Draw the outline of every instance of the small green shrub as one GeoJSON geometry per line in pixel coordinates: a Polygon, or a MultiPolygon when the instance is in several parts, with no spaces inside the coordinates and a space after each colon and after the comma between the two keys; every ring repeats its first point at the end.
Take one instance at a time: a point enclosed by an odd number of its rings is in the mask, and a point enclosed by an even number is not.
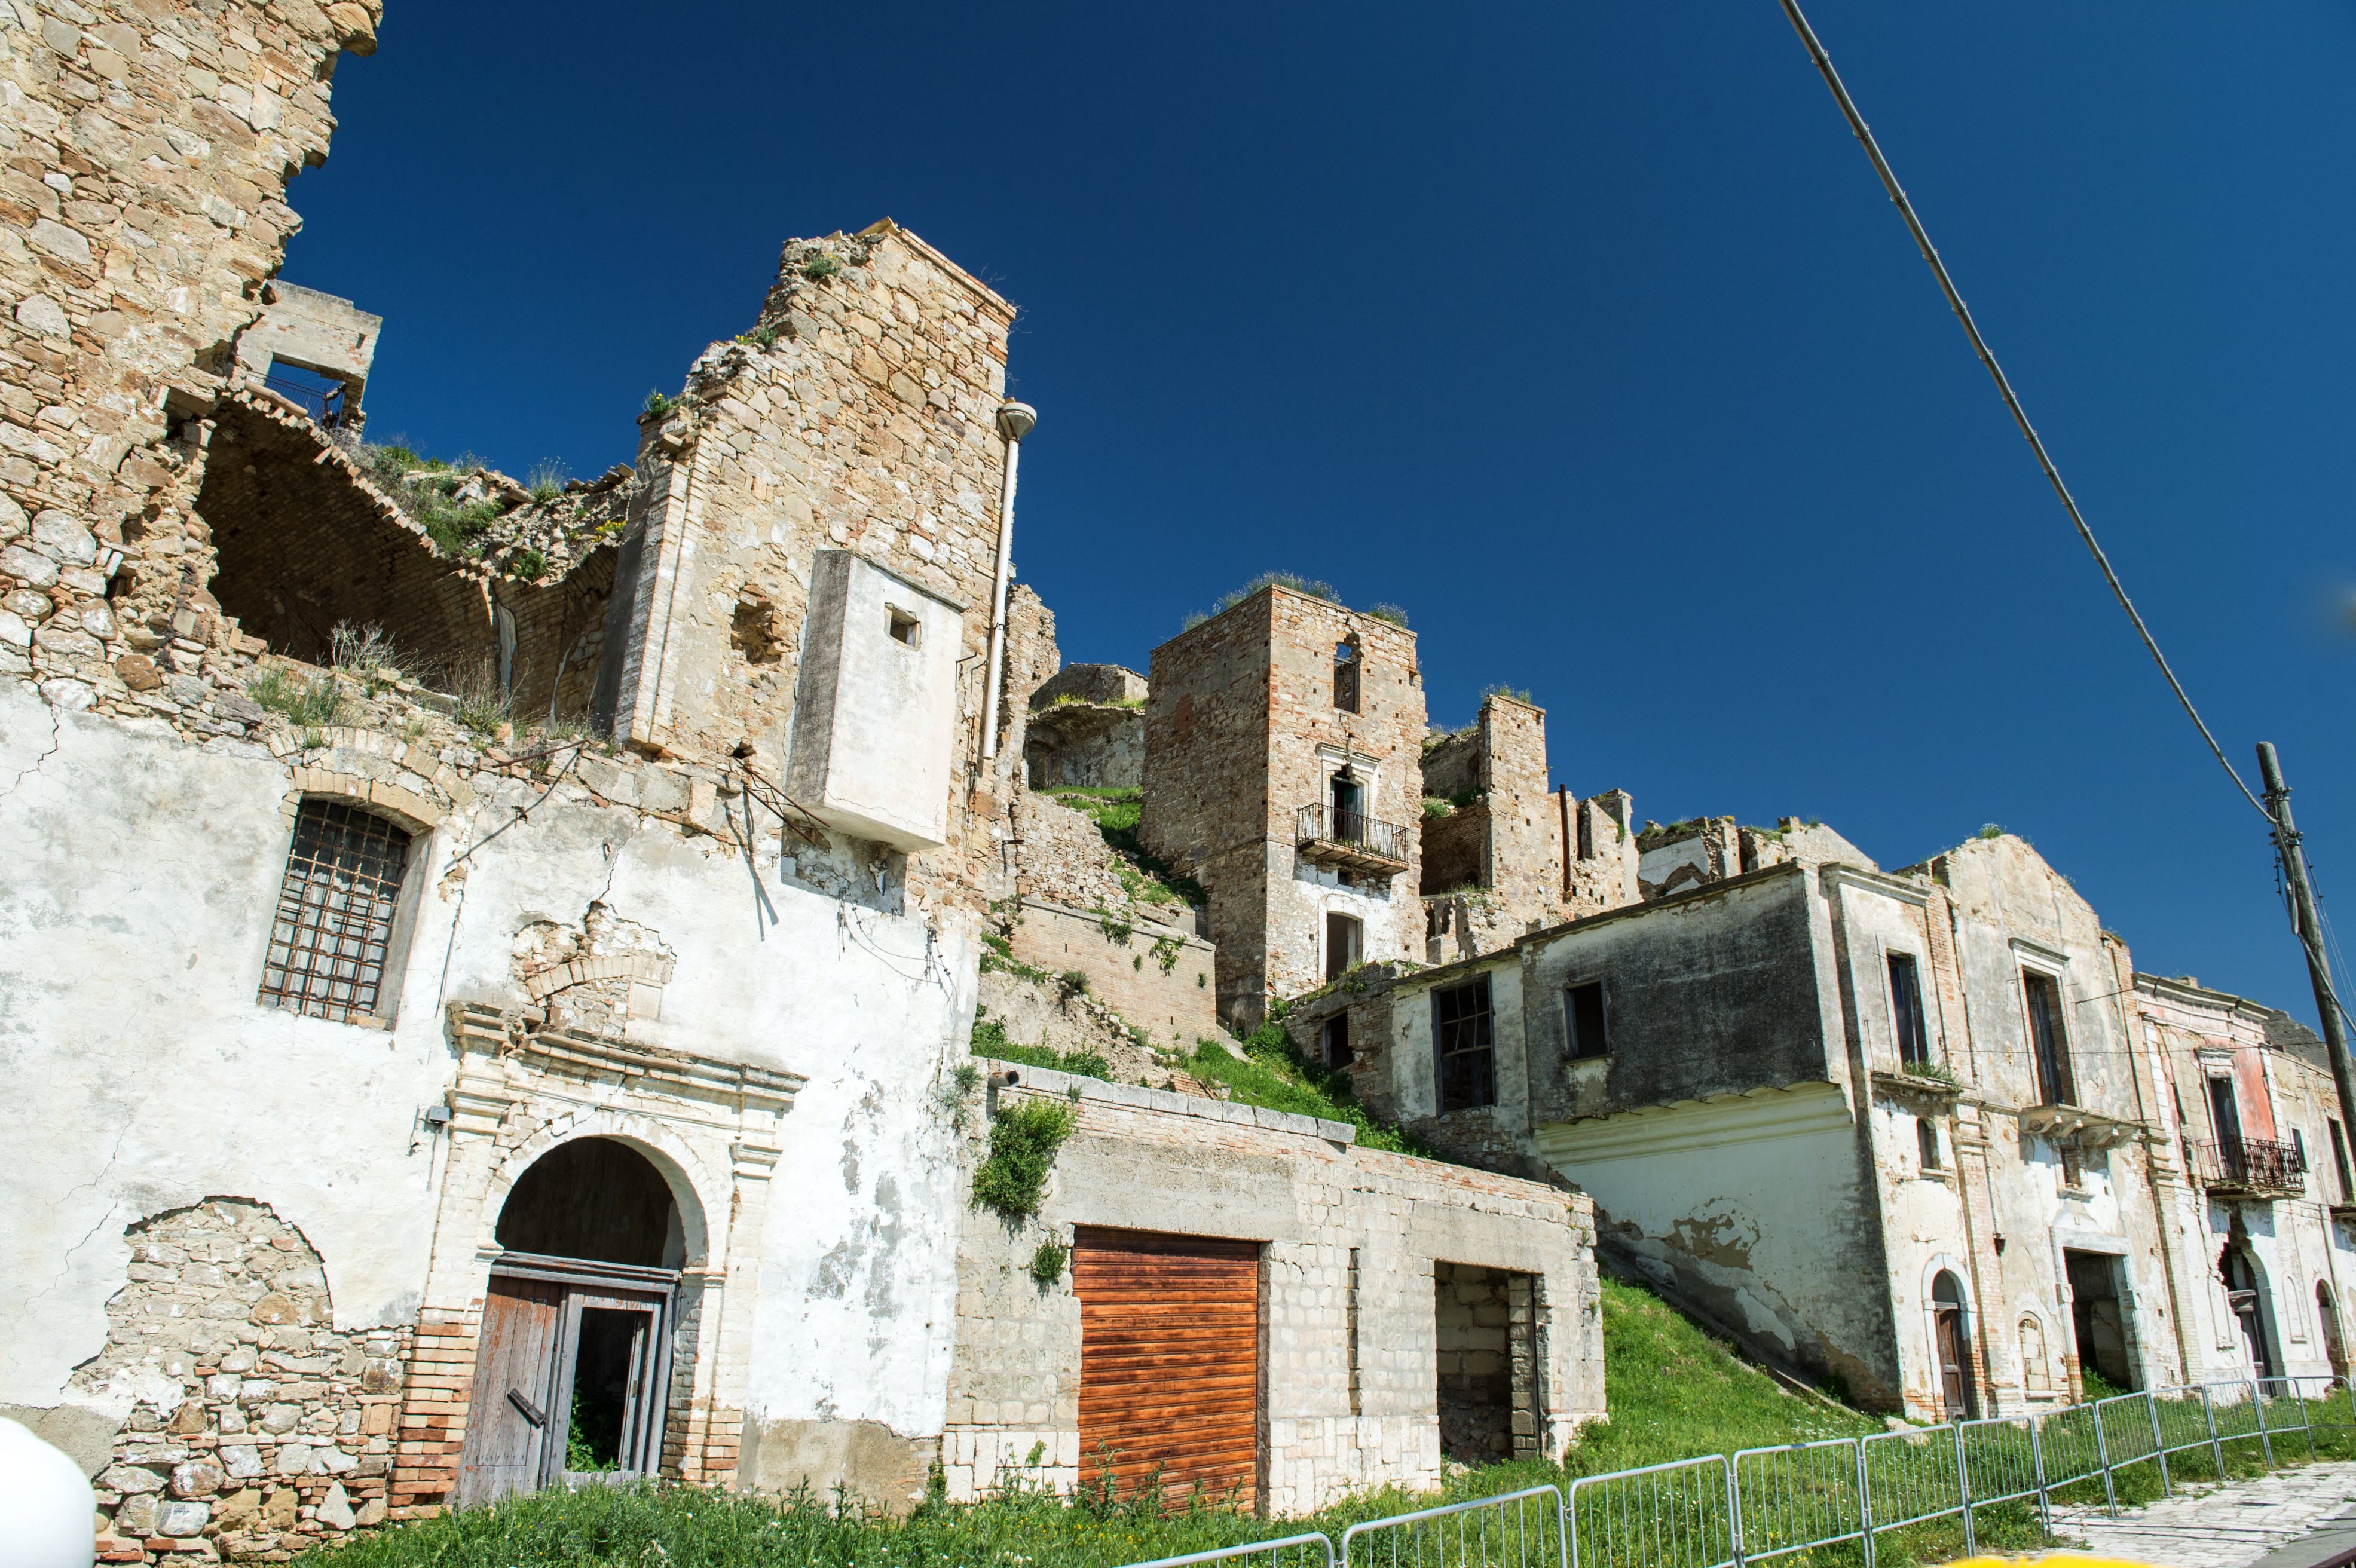
{"type": "Polygon", "coordinates": [[[774,346],[779,335],[778,330],[775,325],[763,325],[736,336],[734,341],[766,351],[774,346]]]}
{"type": "Polygon", "coordinates": [[[1421,799],[1421,815],[1427,820],[1443,818],[1451,815],[1454,809],[1453,803],[1446,798],[1425,795],[1421,799]]]}
{"type": "Polygon", "coordinates": [[[495,663],[487,659],[457,667],[451,675],[448,686],[455,705],[451,716],[460,724],[485,736],[492,735],[513,718],[512,699],[500,686],[495,663]]]}
{"type": "Polygon", "coordinates": [[[1089,986],[1087,977],[1085,972],[1075,969],[1063,972],[1057,978],[1059,985],[1067,995],[1085,995],[1088,993],[1089,986]]]}
{"type": "Polygon", "coordinates": [[[462,505],[438,494],[424,499],[414,515],[419,523],[438,549],[447,555],[470,557],[481,554],[482,537],[507,510],[500,501],[489,498],[462,505]]]}
{"type": "Polygon", "coordinates": [[[1069,1258],[1069,1251],[1056,1240],[1050,1238],[1042,1242],[1032,1256],[1027,1268],[1031,1277],[1042,1286],[1053,1285],[1062,1278],[1069,1258]]]}
{"type": "Polygon", "coordinates": [[[1991,840],[2004,837],[2006,830],[2002,826],[1992,823],[1983,825],[1975,837],[1981,840],[1991,840]]]}
{"type": "Polygon", "coordinates": [[[1492,697],[1501,697],[1532,706],[1537,706],[1528,689],[1504,685],[1492,685],[1483,688],[1481,695],[1483,699],[1492,697]]]}
{"type": "Polygon", "coordinates": [[[332,676],[324,675],[306,682],[297,680],[281,668],[269,668],[255,675],[247,682],[246,696],[266,709],[282,715],[299,730],[336,723],[345,706],[340,690],[332,676]]]}
{"type": "Polygon", "coordinates": [[[1369,606],[1365,613],[1371,617],[1387,622],[1404,628],[1409,624],[1407,613],[1398,605],[1383,603],[1369,606]]]}
{"type": "Polygon", "coordinates": [[[656,389],[652,389],[649,393],[642,408],[642,417],[665,417],[678,407],[678,401],[656,389]]]}
{"type": "Polygon", "coordinates": [[[545,554],[536,548],[527,547],[509,552],[503,570],[507,575],[526,581],[536,581],[545,575],[548,569],[545,554]]]}
{"type": "Polygon", "coordinates": [[[1216,602],[1213,614],[1221,613],[1271,586],[1280,586],[1307,596],[1339,604],[1341,601],[1338,592],[1330,583],[1289,571],[1273,571],[1261,573],[1216,602]]]}
{"type": "Polygon", "coordinates": [[[832,255],[820,252],[811,256],[803,263],[801,271],[804,277],[813,281],[820,280],[836,275],[841,271],[841,261],[832,255]]]}
{"type": "Polygon", "coordinates": [[[1003,1108],[991,1125],[989,1155],[975,1168],[971,1202],[977,1207],[987,1207],[1011,1221],[1025,1221],[1036,1213],[1046,1179],[1060,1147],[1076,1127],[1076,1114],[1066,1104],[1033,1099],[1003,1108]]]}

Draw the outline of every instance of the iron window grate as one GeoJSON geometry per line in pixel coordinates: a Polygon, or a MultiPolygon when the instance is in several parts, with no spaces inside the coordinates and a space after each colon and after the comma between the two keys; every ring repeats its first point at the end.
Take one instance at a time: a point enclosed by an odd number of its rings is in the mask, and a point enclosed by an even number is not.
{"type": "Polygon", "coordinates": [[[310,1016],[342,1021],[376,1016],[411,835],[385,818],[339,802],[306,799],[298,811],[292,848],[273,922],[259,999],[310,1016]]]}

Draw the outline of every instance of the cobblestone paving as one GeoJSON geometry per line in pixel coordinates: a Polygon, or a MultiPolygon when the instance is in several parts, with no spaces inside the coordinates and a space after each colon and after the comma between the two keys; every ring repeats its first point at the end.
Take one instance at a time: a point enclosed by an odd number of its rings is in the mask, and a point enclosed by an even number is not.
{"type": "Polygon", "coordinates": [[[2099,1506],[2054,1509],[2055,1535],[2084,1543],[2079,1550],[2165,1568],[2243,1568],[2356,1509],[2356,1461],[2307,1465],[2247,1481],[2179,1489],[2175,1496],[2139,1509],[2125,1509],[2115,1521],[2099,1506]]]}

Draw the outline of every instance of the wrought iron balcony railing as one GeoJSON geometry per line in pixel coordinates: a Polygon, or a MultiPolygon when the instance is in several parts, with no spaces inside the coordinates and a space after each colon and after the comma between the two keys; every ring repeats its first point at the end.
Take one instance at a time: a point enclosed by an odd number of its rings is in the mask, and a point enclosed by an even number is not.
{"type": "Polygon", "coordinates": [[[2294,1195],[2302,1191],[2307,1161],[2294,1145],[2263,1140],[2241,1139],[2213,1143],[2187,1141],[2190,1162],[2196,1180],[2209,1191],[2254,1195],[2294,1195]]]}
{"type": "Polygon", "coordinates": [[[265,374],[262,379],[267,389],[298,407],[324,430],[333,430],[344,423],[347,416],[347,389],[338,384],[322,387],[291,378],[265,374]]]}
{"type": "Polygon", "coordinates": [[[1296,816],[1296,846],[1305,856],[1356,869],[1384,872],[1402,871],[1408,863],[1408,841],[1406,828],[1321,803],[1301,806],[1296,816]]]}

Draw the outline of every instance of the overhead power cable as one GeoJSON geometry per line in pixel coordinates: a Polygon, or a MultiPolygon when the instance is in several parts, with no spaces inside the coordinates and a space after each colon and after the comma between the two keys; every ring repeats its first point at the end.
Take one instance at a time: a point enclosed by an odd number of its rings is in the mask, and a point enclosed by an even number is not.
{"type": "MultiPolygon", "coordinates": [[[[2267,820],[2282,857],[2292,854],[2297,834],[2286,834],[2275,811],[2252,790],[2227,758],[2136,609],[1984,337],[1913,207],[1796,0],[1778,0],[1935,278],[1946,300],[2072,522],[2141,641],[2201,737],[2244,798],[2267,820]]],[[[2311,960],[2321,1003],[2356,1023],[2333,987],[2331,964],[2317,936],[2294,919],[2294,929],[2311,960]]]]}
{"type": "Polygon", "coordinates": [[[1980,331],[1901,186],[1795,0],[1779,0],[1783,9],[1803,42],[1939,284],[1948,303],[2081,538],[2143,644],[2208,747],[2245,799],[2272,823],[2273,815],[2233,766],[2169,664],[2154,636],[2132,602],[1980,331]]]}

